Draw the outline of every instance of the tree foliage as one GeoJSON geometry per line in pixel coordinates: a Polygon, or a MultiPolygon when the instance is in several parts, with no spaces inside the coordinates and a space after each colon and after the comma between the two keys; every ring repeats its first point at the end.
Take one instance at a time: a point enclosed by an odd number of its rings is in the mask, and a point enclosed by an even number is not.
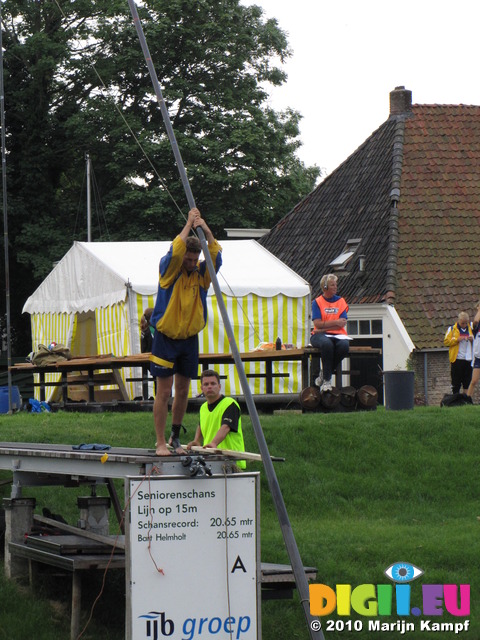
{"type": "MultiPolygon", "coordinates": [[[[28,296],[51,269],[52,262],[61,258],[75,240],[86,240],[86,222],[79,221],[79,203],[84,193],[85,153],[92,159],[105,226],[92,226],[92,240],[171,239],[183,225],[188,207],[147,69],[126,0],[7,0],[1,5],[4,53],[10,257],[16,314],[28,296]]],[[[274,20],[265,20],[259,7],[239,5],[239,0],[146,0],[138,7],[145,34],[196,202],[215,234],[221,239],[227,227],[269,227],[312,189],[320,171],[315,167],[306,168],[297,157],[300,115],[292,110],[277,113],[267,105],[268,87],[282,84],[286,77],[279,65],[289,54],[287,39],[274,20]]]]}

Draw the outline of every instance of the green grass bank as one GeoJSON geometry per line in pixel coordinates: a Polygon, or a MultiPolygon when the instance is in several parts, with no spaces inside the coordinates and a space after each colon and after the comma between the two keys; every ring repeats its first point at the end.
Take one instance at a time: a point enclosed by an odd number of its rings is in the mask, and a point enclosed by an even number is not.
{"type": "MultiPolygon", "coordinates": [[[[422,584],[471,584],[471,609],[468,632],[430,631],[420,628],[425,616],[402,618],[416,627],[405,632],[368,629],[370,618],[356,614],[343,618],[330,614],[323,624],[326,639],[404,638],[423,640],[458,637],[480,639],[480,570],[479,566],[480,536],[479,472],[480,468],[480,406],[451,408],[417,407],[412,411],[384,411],[325,414],[290,414],[259,416],[271,454],[286,457],[286,462],[274,464],[302,560],[318,569],[317,582],[332,586],[390,583],[383,571],[395,561],[411,562],[425,573],[412,583],[411,606],[422,606],[422,584]],[[353,630],[354,620],[362,622],[362,630],[353,630]]],[[[100,442],[116,446],[153,448],[154,439],[152,415],[144,413],[114,413],[92,414],[58,412],[54,414],[18,414],[0,417],[1,441],[60,443],[100,442]]],[[[33,636],[38,640],[69,637],[69,579],[52,579],[34,590],[5,580],[0,574],[0,639],[19,640],[33,636]]],[[[107,586],[83,638],[93,640],[122,640],[124,631],[124,583],[113,573],[107,577],[107,586]]],[[[309,636],[297,596],[292,600],[263,602],[262,609],[263,640],[308,640],[309,636]]],[[[261,478],[261,529],[262,561],[285,563],[289,561],[264,473],[261,478]]],[[[23,495],[36,497],[38,513],[45,505],[74,525],[77,519],[76,495],[85,495],[85,489],[39,488],[26,488],[23,495]]],[[[101,576],[91,576],[85,590],[84,615],[88,616],[88,606],[100,590],[101,576]]],[[[249,417],[243,418],[247,449],[258,451],[249,417]]],[[[452,623],[465,621],[445,612],[431,622],[452,623]]],[[[186,414],[187,438],[193,435],[196,424],[195,414],[186,414]]],[[[401,616],[381,617],[381,623],[395,624],[401,616]]],[[[1,497],[10,496],[10,485],[0,485],[1,497]]],[[[253,463],[247,468],[261,471],[261,464],[253,463]]],[[[0,480],[8,480],[9,472],[1,471],[0,480]]]]}

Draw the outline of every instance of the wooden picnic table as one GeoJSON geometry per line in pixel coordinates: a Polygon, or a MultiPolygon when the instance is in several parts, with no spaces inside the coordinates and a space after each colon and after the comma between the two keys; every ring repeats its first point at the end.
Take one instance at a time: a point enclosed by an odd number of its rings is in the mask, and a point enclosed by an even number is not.
{"type": "MultiPolygon", "coordinates": [[[[40,380],[33,385],[40,387],[40,400],[46,400],[46,387],[60,386],[62,390],[62,401],[68,403],[68,388],[72,385],[86,385],[88,389],[88,402],[96,402],[96,390],[101,385],[117,385],[120,400],[129,400],[120,372],[122,368],[142,367],[142,378],[128,378],[128,380],[145,380],[145,368],[149,363],[149,352],[117,357],[112,355],[82,356],[54,363],[38,365],[23,363],[13,365],[8,369],[14,373],[25,373],[38,374],[40,380]],[[46,381],[45,374],[56,373],[61,375],[60,381],[55,382],[46,381]]],[[[299,361],[302,367],[301,377],[303,389],[311,384],[311,358],[319,358],[319,350],[312,347],[308,347],[276,350],[257,350],[240,353],[242,363],[259,362],[264,364],[263,372],[247,374],[247,377],[265,377],[266,394],[273,394],[273,381],[275,377],[289,375],[273,371],[276,362],[299,361]]],[[[203,370],[219,364],[235,364],[232,353],[205,353],[199,355],[199,364],[203,370]]],[[[364,346],[350,346],[350,355],[377,355],[381,353],[381,349],[364,346]]]]}

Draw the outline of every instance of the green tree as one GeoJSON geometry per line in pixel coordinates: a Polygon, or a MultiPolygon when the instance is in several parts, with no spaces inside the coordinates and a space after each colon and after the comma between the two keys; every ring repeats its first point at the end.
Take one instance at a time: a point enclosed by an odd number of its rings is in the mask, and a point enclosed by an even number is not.
{"type": "MultiPolygon", "coordinates": [[[[10,253],[13,311],[18,316],[24,301],[76,239],[86,240],[85,225],[77,223],[86,152],[92,159],[107,231],[93,228],[93,240],[170,239],[181,227],[188,207],[126,0],[6,0],[2,7],[4,51],[10,253]]],[[[289,53],[287,39],[274,20],[265,20],[259,7],[240,5],[238,0],[145,0],[139,12],[195,198],[215,234],[221,238],[226,227],[269,227],[311,190],[320,173],[317,167],[306,168],[297,157],[300,115],[294,111],[276,112],[267,106],[268,86],[284,83],[285,75],[278,65],[289,53]]]]}

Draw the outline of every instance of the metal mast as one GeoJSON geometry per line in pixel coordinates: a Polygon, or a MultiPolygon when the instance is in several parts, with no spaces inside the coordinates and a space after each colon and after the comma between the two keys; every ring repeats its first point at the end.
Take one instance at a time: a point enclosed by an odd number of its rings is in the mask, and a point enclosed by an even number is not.
{"type": "Polygon", "coordinates": [[[85,156],[86,162],[86,170],[87,192],[87,241],[91,243],[91,180],[91,164],[90,157],[87,152],[85,156]]]}
{"type": "Polygon", "coordinates": [[[7,203],[7,186],[6,163],[6,148],[4,90],[3,51],[1,1],[0,4],[0,115],[1,137],[2,184],[3,221],[4,233],[4,255],[5,277],[6,305],[6,323],[7,357],[8,403],[9,408],[8,413],[12,414],[12,379],[10,370],[11,362],[11,349],[10,298],[9,246],[8,226],[7,203]]]}

